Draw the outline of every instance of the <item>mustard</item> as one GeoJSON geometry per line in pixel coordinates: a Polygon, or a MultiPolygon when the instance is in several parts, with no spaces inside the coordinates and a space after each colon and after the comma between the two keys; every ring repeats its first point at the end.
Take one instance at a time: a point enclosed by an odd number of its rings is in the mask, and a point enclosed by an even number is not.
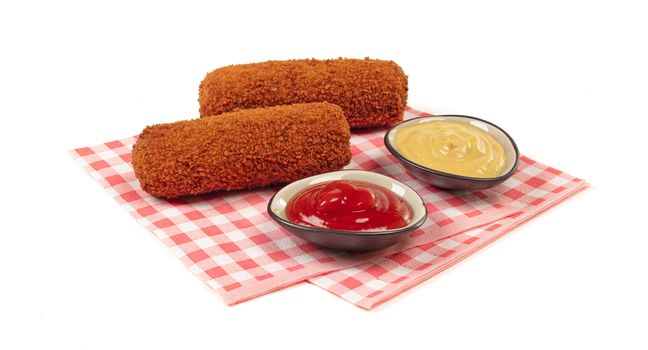
{"type": "Polygon", "coordinates": [[[477,127],[466,123],[444,120],[436,120],[427,122],[418,123],[400,128],[395,135],[395,146],[401,154],[413,162],[434,170],[468,177],[487,178],[496,177],[503,174],[507,163],[507,154],[503,147],[492,135],[477,127]]]}

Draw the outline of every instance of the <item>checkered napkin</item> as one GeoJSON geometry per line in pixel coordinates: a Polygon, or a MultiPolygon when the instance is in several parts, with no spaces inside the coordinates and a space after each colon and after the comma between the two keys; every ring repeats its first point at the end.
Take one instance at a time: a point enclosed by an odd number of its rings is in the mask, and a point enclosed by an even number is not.
{"type": "MultiPolygon", "coordinates": [[[[492,189],[468,192],[446,192],[412,178],[385,148],[383,142],[384,130],[354,132],[351,139],[353,158],[347,169],[363,169],[385,174],[405,183],[417,191],[425,201],[428,212],[427,222],[397,245],[372,253],[347,253],[324,249],[287,233],[271,220],[266,211],[267,202],[278,188],[268,188],[251,191],[222,192],[174,200],[159,199],[144,192],[135,177],[131,163],[131,149],[137,137],[133,137],[69,151],[73,158],[94,179],[99,182],[112,197],[143,226],[164,242],[189,270],[219,294],[227,304],[235,304],[299,282],[308,281],[360,307],[369,309],[452,265],[541,212],[587,187],[586,182],[525,157],[521,157],[520,170],[503,184],[492,189]]],[[[408,108],[405,117],[421,116],[425,113],[408,108]]]]}

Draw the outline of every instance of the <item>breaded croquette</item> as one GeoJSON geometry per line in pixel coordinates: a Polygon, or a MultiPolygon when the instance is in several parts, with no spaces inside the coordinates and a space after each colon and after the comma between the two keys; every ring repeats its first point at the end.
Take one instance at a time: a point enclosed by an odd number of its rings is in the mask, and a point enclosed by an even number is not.
{"type": "Polygon", "coordinates": [[[242,110],[216,116],[149,126],[144,129],[133,148],[132,161],[136,176],[145,191],[155,196],[169,198],[206,193],[214,191],[247,189],[290,182],[320,173],[337,170],[349,163],[351,158],[349,126],[340,107],[329,103],[310,103],[242,110]]]}
{"type": "Polygon", "coordinates": [[[340,59],[320,60],[310,59],[267,62],[226,66],[208,73],[200,85],[199,94],[200,116],[210,116],[242,108],[254,108],[296,103],[319,102],[330,102],[341,107],[351,128],[360,128],[380,126],[388,127],[402,120],[407,98],[407,77],[399,65],[392,61],[369,59],[340,59]]]}

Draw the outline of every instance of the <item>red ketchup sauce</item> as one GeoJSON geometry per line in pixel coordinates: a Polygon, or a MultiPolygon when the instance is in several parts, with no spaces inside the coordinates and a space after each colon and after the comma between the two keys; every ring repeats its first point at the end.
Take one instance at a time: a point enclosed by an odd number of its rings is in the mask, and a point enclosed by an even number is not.
{"type": "Polygon", "coordinates": [[[349,180],[337,180],[307,187],[296,195],[287,203],[286,212],[287,219],[295,223],[310,226],[338,230],[371,231],[394,229],[404,227],[410,222],[412,214],[411,209],[407,203],[388,189],[368,182],[349,180]]]}

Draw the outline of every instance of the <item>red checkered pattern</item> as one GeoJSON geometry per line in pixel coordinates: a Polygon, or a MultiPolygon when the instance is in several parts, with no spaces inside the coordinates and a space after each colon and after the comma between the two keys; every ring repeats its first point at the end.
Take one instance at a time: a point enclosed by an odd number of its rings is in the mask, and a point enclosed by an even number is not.
{"type": "Polygon", "coordinates": [[[311,278],[310,282],[327,290],[360,307],[369,309],[391,298],[405,290],[435,275],[462,260],[481,248],[532,218],[588,187],[586,182],[523,156],[520,163],[519,171],[510,179],[492,190],[511,200],[508,204],[521,210],[520,211],[494,222],[412,248],[404,250],[393,255],[376,259],[371,262],[311,278]]]}
{"type": "MultiPolygon", "coordinates": [[[[584,186],[584,182],[525,158],[518,173],[504,184],[492,190],[458,193],[446,192],[420,182],[408,174],[383,146],[384,130],[355,132],[351,139],[353,159],[347,168],[371,170],[396,178],[414,188],[424,198],[429,214],[426,224],[399,244],[382,251],[365,254],[351,254],[322,249],[285,232],[271,220],[266,212],[267,201],[278,188],[269,188],[252,191],[222,192],[170,201],[153,197],[143,191],[134,175],[130,160],[134,137],[69,151],[77,163],[105,188],[108,193],[143,226],[155,234],[196,275],[222,296],[227,304],[234,304],[306,280],[326,289],[362,307],[369,308],[447,267],[517,225],[531,212],[536,213],[573,193],[575,188],[584,186]]],[[[408,109],[406,118],[424,113],[408,109]]]]}

